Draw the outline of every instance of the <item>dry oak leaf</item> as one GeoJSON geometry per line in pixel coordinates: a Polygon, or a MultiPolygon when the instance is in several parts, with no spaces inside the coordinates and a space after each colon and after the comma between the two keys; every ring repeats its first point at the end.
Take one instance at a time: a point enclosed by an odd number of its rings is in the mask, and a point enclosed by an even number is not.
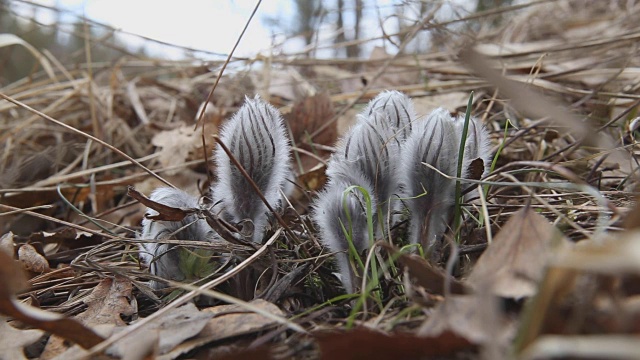
{"type": "MultiPolygon", "coordinates": [[[[159,152],[159,160],[163,167],[169,167],[175,165],[180,165],[186,162],[190,152],[198,147],[201,143],[201,139],[198,132],[194,131],[192,126],[184,125],[175,129],[163,131],[155,135],[152,140],[153,145],[162,148],[159,152]]],[[[167,171],[167,175],[173,175],[183,170],[180,169],[174,169],[167,171]]]]}
{"type": "MultiPolygon", "coordinates": [[[[186,340],[198,335],[203,329],[207,323],[214,315],[203,311],[199,311],[193,303],[188,303],[175,309],[163,316],[145,325],[146,336],[152,336],[157,339],[158,344],[157,349],[159,354],[166,354],[177,346],[181,344],[186,340]]],[[[127,350],[139,344],[139,340],[135,337],[126,337],[113,345],[107,352],[108,354],[121,357],[125,355],[127,350]]],[[[127,331],[127,328],[117,328],[116,333],[120,331],[127,331]]]]}
{"type": "MultiPolygon", "coordinates": [[[[83,301],[87,306],[87,310],[77,316],[76,319],[80,320],[84,325],[94,328],[98,325],[102,325],[123,327],[127,324],[122,320],[121,315],[131,316],[137,312],[137,307],[132,296],[132,285],[130,281],[122,277],[117,276],[114,278],[106,278],[101,281],[83,301]]],[[[70,349],[72,345],[64,342],[62,338],[53,335],[48,341],[42,356],[46,360],[62,354],[66,356],[66,351],[70,349]]]]}
{"type": "Polygon", "coordinates": [[[0,360],[5,360],[26,359],[23,350],[24,347],[37,341],[41,337],[44,332],[40,330],[22,330],[14,328],[8,323],[4,317],[0,317],[0,360]]]}
{"type": "MultiPolygon", "coordinates": [[[[177,346],[170,352],[158,357],[159,360],[169,360],[174,359],[192,350],[203,346],[209,343],[231,337],[243,335],[262,330],[274,324],[274,321],[256,313],[250,312],[238,305],[221,305],[204,309],[201,312],[207,314],[211,317],[197,337],[187,341],[177,346]]],[[[278,316],[284,316],[283,312],[275,305],[262,299],[258,299],[250,302],[253,305],[278,316]]]]}
{"type": "MultiPolygon", "coordinates": [[[[266,327],[273,325],[275,321],[264,316],[247,310],[239,305],[222,305],[202,310],[212,314],[216,317],[210,320],[200,335],[213,337],[217,340],[229,337],[246,334],[252,332],[261,330],[266,327]]],[[[278,316],[284,317],[284,313],[276,305],[264,300],[258,299],[250,302],[255,306],[278,316]]]]}
{"type": "Polygon", "coordinates": [[[507,298],[517,298],[529,297],[535,294],[537,286],[543,275],[544,269],[550,260],[552,251],[569,245],[568,240],[552,225],[542,216],[528,208],[524,208],[513,214],[494,239],[475,265],[467,281],[471,287],[480,292],[488,290],[495,295],[507,298]]]}
{"type": "Polygon", "coordinates": [[[131,316],[137,313],[137,307],[134,299],[132,295],[132,285],[130,281],[117,275],[115,278],[106,278],[101,281],[83,301],[88,307],[86,311],[78,315],[77,318],[86,324],[112,324],[118,326],[124,326],[127,324],[122,320],[121,315],[131,316]]]}

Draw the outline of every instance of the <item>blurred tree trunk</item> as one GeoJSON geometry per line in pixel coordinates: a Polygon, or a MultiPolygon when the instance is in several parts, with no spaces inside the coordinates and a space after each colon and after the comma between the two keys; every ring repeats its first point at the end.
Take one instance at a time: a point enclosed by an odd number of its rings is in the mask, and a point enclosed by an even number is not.
{"type": "MultiPolygon", "coordinates": [[[[351,41],[359,40],[361,31],[360,26],[361,28],[361,22],[363,14],[363,0],[354,0],[354,6],[355,4],[354,12],[355,16],[354,27],[354,35],[351,41]]],[[[360,48],[359,44],[347,45],[346,49],[347,57],[350,58],[358,58],[360,55],[360,48]]]]}
{"type": "MultiPolygon", "coordinates": [[[[336,21],[337,33],[334,39],[334,44],[339,44],[347,42],[351,42],[359,40],[361,35],[361,25],[363,17],[364,4],[364,0],[353,0],[351,9],[346,5],[344,0],[337,0],[336,5],[336,12],[337,16],[336,21]],[[348,31],[346,19],[350,12],[353,12],[353,31],[348,31]]],[[[345,56],[348,58],[358,58],[361,54],[361,48],[359,44],[351,44],[344,46],[336,47],[335,52],[335,57],[345,56]]],[[[351,68],[356,71],[359,66],[356,63],[351,68]]]]}
{"type": "Polygon", "coordinates": [[[513,1],[514,0],[477,0],[476,11],[477,12],[488,10],[499,7],[508,6],[512,5],[513,1]]]}
{"type": "MultiPolygon", "coordinates": [[[[339,44],[346,41],[346,37],[344,25],[344,0],[337,0],[337,19],[336,23],[337,29],[337,34],[334,40],[334,44],[339,44]]],[[[341,48],[335,48],[335,56],[338,57],[341,52],[341,48]]]]}
{"type": "MultiPolygon", "coordinates": [[[[323,11],[322,0],[295,0],[294,3],[296,7],[298,18],[295,27],[295,31],[296,35],[303,35],[306,47],[312,44],[320,23],[320,21],[323,11]]],[[[311,51],[306,55],[311,57],[311,51]]]]}
{"type": "MultiPolygon", "coordinates": [[[[513,5],[513,0],[477,0],[476,8],[476,12],[480,12],[497,8],[509,6],[513,5]]],[[[503,21],[503,14],[501,14],[491,18],[491,23],[494,27],[499,24],[503,21]]]]}

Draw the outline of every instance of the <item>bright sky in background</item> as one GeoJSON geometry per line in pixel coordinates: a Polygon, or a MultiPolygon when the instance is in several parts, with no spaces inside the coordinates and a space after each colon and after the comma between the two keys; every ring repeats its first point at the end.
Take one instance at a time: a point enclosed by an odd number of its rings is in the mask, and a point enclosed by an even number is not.
{"type": "MultiPolygon", "coordinates": [[[[176,1],[142,0],[34,0],[33,2],[60,8],[105,24],[130,33],[137,34],[170,43],[224,54],[228,54],[237,39],[256,4],[256,0],[188,0],[176,1]]],[[[264,0],[236,52],[240,56],[252,54],[270,47],[272,30],[267,28],[264,18],[282,16],[290,18],[291,11],[288,6],[292,1],[274,0],[264,0]]],[[[146,44],[152,53],[172,58],[184,56],[183,50],[146,44]]],[[[52,23],[55,17],[52,12],[40,8],[37,19],[45,23],[52,23]]],[[[14,1],[13,6],[24,9],[25,14],[30,14],[31,7],[14,1]]],[[[143,41],[135,37],[122,36],[128,42],[133,42],[134,47],[143,41]]],[[[65,16],[62,21],[74,22],[73,16],[65,16]]]]}
{"type": "MultiPolygon", "coordinates": [[[[227,55],[231,50],[256,4],[256,0],[190,0],[174,1],[152,0],[32,0],[33,2],[61,9],[76,15],[67,14],[62,17],[62,22],[73,23],[84,15],[88,18],[123,31],[178,45],[227,55]]],[[[278,35],[294,21],[293,0],[263,0],[258,11],[236,51],[235,56],[252,56],[259,52],[272,48],[274,31],[278,35]],[[277,19],[280,29],[267,25],[267,18],[277,19]]],[[[369,8],[364,9],[375,13],[365,14],[362,28],[364,37],[380,36],[378,16],[385,18],[394,11],[393,4],[402,3],[398,0],[377,0],[370,2],[379,8],[369,8]]],[[[185,50],[155,44],[142,40],[141,38],[120,33],[118,37],[134,47],[144,45],[152,56],[177,59],[185,56],[185,50]]],[[[450,17],[452,13],[450,5],[466,12],[471,10],[476,1],[464,0],[448,0],[441,10],[450,17]]],[[[56,13],[44,9],[37,9],[37,20],[44,23],[54,23],[56,13]]],[[[14,10],[27,16],[32,15],[32,7],[19,1],[13,1],[14,10]]],[[[304,46],[302,39],[285,43],[283,50],[288,53],[298,51],[304,46]]],[[[321,31],[327,43],[331,42],[335,30],[329,25],[325,25],[325,31],[321,31]]],[[[386,33],[393,33],[396,27],[395,21],[391,20],[385,23],[386,33]]],[[[350,20],[347,16],[345,20],[348,26],[350,20]]],[[[281,35],[276,41],[283,41],[281,35]]],[[[332,7],[332,1],[326,1],[332,7]]]]}

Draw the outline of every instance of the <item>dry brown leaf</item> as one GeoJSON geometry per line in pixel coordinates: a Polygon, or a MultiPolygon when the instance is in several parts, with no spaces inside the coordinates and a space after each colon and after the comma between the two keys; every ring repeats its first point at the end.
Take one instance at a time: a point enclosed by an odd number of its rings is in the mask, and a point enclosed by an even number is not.
{"type": "MultiPolygon", "coordinates": [[[[199,334],[214,315],[204,311],[199,311],[193,303],[188,303],[145,325],[145,332],[148,334],[153,334],[157,339],[158,354],[166,354],[186,340],[199,334]]],[[[134,337],[126,337],[113,345],[107,352],[114,356],[123,356],[127,353],[127,349],[133,348],[138,344],[138,340],[134,337]]],[[[120,331],[126,331],[126,328],[116,328],[116,334],[120,331]]],[[[181,351],[176,356],[182,353],[181,351]]],[[[152,342],[146,341],[150,344],[152,342]]]]}
{"type": "Polygon", "coordinates": [[[424,258],[414,254],[399,253],[398,249],[389,244],[384,243],[380,245],[388,250],[393,256],[397,256],[400,264],[408,269],[409,274],[416,284],[425,288],[429,293],[433,294],[444,295],[444,289],[447,278],[450,283],[450,291],[454,294],[463,294],[468,292],[464,284],[452,277],[447,275],[445,271],[434,267],[427,262],[424,258]]]}
{"type": "MultiPolygon", "coordinates": [[[[334,107],[328,94],[324,93],[320,93],[315,95],[306,97],[298,101],[294,104],[291,112],[287,117],[287,121],[290,127],[293,138],[296,144],[305,144],[308,135],[312,134],[321,127],[335,115],[334,107]]],[[[334,144],[337,138],[336,126],[335,122],[324,129],[321,133],[314,137],[313,142],[330,146],[334,144]]],[[[300,146],[307,150],[312,150],[308,145],[300,146]]]]}
{"type": "Polygon", "coordinates": [[[39,274],[50,271],[49,264],[45,257],[40,254],[36,250],[31,244],[25,244],[19,247],[18,254],[18,258],[21,263],[26,270],[39,274]]]}
{"type": "MultiPolygon", "coordinates": [[[[127,324],[122,320],[121,315],[126,315],[131,316],[137,312],[137,307],[132,297],[132,285],[130,281],[117,275],[115,278],[106,278],[101,281],[83,301],[87,306],[87,310],[77,316],[76,319],[80,320],[84,324],[93,328],[99,325],[106,325],[110,327],[123,327],[127,324]]],[[[67,350],[71,351],[72,344],[66,344],[61,337],[53,336],[48,341],[42,356],[43,358],[48,359],[65,354],[67,350]]]]}
{"type": "Polygon", "coordinates": [[[12,327],[5,318],[0,316],[0,360],[26,359],[23,350],[24,347],[35,342],[43,335],[43,331],[39,330],[22,330],[12,327]]]}
{"type": "Polygon", "coordinates": [[[123,326],[127,324],[122,319],[120,315],[131,316],[137,313],[137,307],[135,304],[135,300],[132,295],[132,290],[133,286],[129,280],[119,276],[113,278],[106,278],[101,281],[83,301],[88,307],[86,311],[78,315],[77,318],[87,324],[112,324],[116,326],[123,326]]]}
{"type": "Polygon", "coordinates": [[[464,339],[448,332],[434,337],[423,337],[407,334],[400,334],[388,335],[361,328],[347,333],[335,333],[316,336],[322,359],[340,360],[346,359],[421,359],[438,357],[452,357],[458,352],[467,351],[476,347],[464,339]]]}
{"type": "Polygon", "coordinates": [[[543,275],[543,271],[550,258],[552,249],[568,244],[566,238],[553,226],[546,219],[529,208],[524,208],[512,216],[502,228],[494,239],[492,244],[487,248],[475,265],[467,281],[470,286],[476,290],[486,291],[488,289],[495,295],[510,298],[520,298],[535,295],[537,285],[543,275]]]}
{"type": "MultiPolygon", "coordinates": [[[[216,340],[249,333],[261,330],[276,323],[275,321],[258,314],[249,311],[238,305],[222,305],[202,310],[205,312],[213,314],[215,317],[209,321],[199,336],[206,336],[216,340]]],[[[258,299],[250,302],[255,306],[278,316],[284,316],[284,313],[275,305],[262,299],[258,299]]]]}
{"type": "Polygon", "coordinates": [[[635,197],[635,203],[631,209],[631,210],[627,212],[626,216],[623,222],[623,227],[628,230],[635,230],[640,229],[640,197],[635,197]]]}
{"type": "Polygon", "coordinates": [[[4,252],[0,252],[0,279],[3,279],[0,282],[0,300],[11,300],[15,294],[26,288],[27,284],[27,280],[26,275],[20,263],[4,252]]]}
{"type": "Polygon", "coordinates": [[[63,337],[68,340],[77,343],[85,348],[89,348],[103,341],[103,338],[98,335],[78,322],[56,313],[44,311],[15,301],[15,293],[23,289],[27,283],[25,275],[19,262],[15,261],[3,252],[0,252],[0,278],[4,280],[0,282],[0,313],[11,317],[24,323],[32,326],[63,337]]]}
{"type": "MultiPolygon", "coordinates": [[[[294,104],[291,112],[286,117],[295,144],[300,148],[310,152],[322,158],[329,154],[327,151],[316,148],[309,144],[311,142],[318,144],[329,146],[333,146],[337,139],[337,125],[335,121],[327,125],[328,122],[334,117],[335,113],[331,99],[326,93],[320,93],[315,95],[306,97],[294,104]],[[312,139],[309,136],[321,128],[324,129],[312,139]]],[[[298,153],[303,171],[307,170],[318,163],[317,159],[302,152],[298,153]]]]}
{"type": "Polygon", "coordinates": [[[129,185],[127,195],[135,199],[147,207],[157,211],[159,215],[150,216],[146,216],[148,219],[164,221],[181,221],[187,216],[195,211],[194,209],[184,209],[172,207],[166,205],[152,200],[148,198],[131,186],[129,185]]]}
{"type": "MultiPolygon", "coordinates": [[[[184,342],[176,347],[170,352],[159,357],[160,360],[167,360],[174,359],[183,354],[208,343],[236,336],[245,335],[254,332],[262,330],[267,327],[274,325],[274,321],[256,313],[248,312],[240,306],[236,305],[222,305],[204,309],[201,311],[216,316],[209,320],[197,338],[184,342]]],[[[280,309],[275,305],[269,302],[259,299],[251,301],[251,304],[262,309],[279,316],[284,315],[280,309]]]]}
{"type": "Polygon", "coordinates": [[[606,239],[584,240],[569,248],[562,249],[552,260],[537,294],[531,301],[523,318],[522,330],[515,348],[518,353],[538,341],[543,340],[545,334],[615,334],[628,333],[637,334],[640,330],[640,310],[637,297],[640,287],[638,275],[640,271],[640,231],[636,230],[616,234],[606,239]],[[626,293],[631,295],[625,299],[626,293]],[[573,321],[567,322],[567,317],[573,321]]]}
{"type": "Polygon", "coordinates": [[[436,336],[443,333],[452,332],[476,344],[498,343],[504,346],[511,340],[515,332],[514,322],[503,316],[497,311],[497,299],[475,295],[450,296],[436,308],[428,319],[418,330],[418,334],[422,336],[436,336]]]}
{"type": "MultiPolygon", "coordinates": [[[[297,183],[302,184],[308,190],[317,191],[323,187],[327,181],[326,170],[326,165],[322,164],[317,164],[316,166],[303,173],[299,175],[297,183]]],[[[304,194],[301,194],[302,197],[304,194]]]]}
{"type": "MultiPolygon", "coordinates": [[[[187,161],[190,152],[196,149],[200,146],[202,141],[199,132],[193,130],[193,126],[184,125],[175,129],[167,130],[161,132],[155,135],[152,139],[152,144],[160,148],[159,154],[159,160],[163,167],[168,167],[182,164],[187,161]]],[[[182,169],[172,169],[165,172],[169,175],[174,175],[182,169]]]]}

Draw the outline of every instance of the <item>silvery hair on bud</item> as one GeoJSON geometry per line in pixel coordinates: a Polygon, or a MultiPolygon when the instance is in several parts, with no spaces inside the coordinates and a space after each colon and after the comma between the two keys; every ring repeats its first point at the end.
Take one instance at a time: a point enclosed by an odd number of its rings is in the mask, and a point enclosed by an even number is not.
{"type": "Polygon", "coordinates": [[[403,143],[410,134],[413,125],[412,122],[416,117],[412,101],[408,96],[400,92],[393,90],[388,90],[381,93],[370,101],[362,115],[370,116],[376,111],[382,111],[387,117],[388,121],[396,132],[396,136],[403,143]]]}
{"type": "Polygon", "coordinates": [[[400,149],[400,141],[395,135],[394,128],[390,125],[382,111],[375,111],[369,115],[360,114],[355,125],[346,135],[339,144],[327,169],[327,174],[330,178],[343,179],[348,182],[355,170],[373,186],[374,192],[369,195],[375,198],[383,213],[383,219],[387,218],[390,203],[393,210],[393,199],[397,192],[398,186],[396,170],[400,149]]]}
{"type": "Polygon", "coordinates": [[[448,179],[422,163],[429,164],[441,172],[450,176],[455,176],[457,171],[459,139],[458,130],[452,118],[446,109],[438,108],[431,113],[425,120],[415,122],[411,135],[404,144],[400,174],[404,184],[405,200],[411,215],[409,233],[410,243],[420,243],[426,251],[430,251],[446,230],[447,226],[455,201],[455,180],[448,179]]]}
{"type": "MultiPolygon", "coordinates": [[[[347,250],[349,246],[342,226],[349,228],[342,200],[344,191],[351,186],[360,186],[368,193],[372,203],[371,214],[377,237],[381,234],[377,213],[379,205],[382,211],[382,218],[386,220],[390,205],[392,210],[394,203],[392,199],[397,193],[396,160],[399,155],[399,142],[392,125],[388,120],[384,112],[379,109],[368,114],[364,113],[359,115],[356,124],[340,141],[328,164],[326,173],[329,178],[329,183],[324,191],[320,192],[314,206],[314,219],[320,231],[321,240],[331,251],[342,251],[336,255],[343,284],[347,292],[354,292],[354,275],[349,265],[347,250]]],[[[354,190],[347,195],[347,206],[351,223],[351,236],[358,253],[369,248],[366,210],[362,193],[358,190],[354,190]]]]}
{"type": "MultiPolygon", "coordinates": [[[[275,209],[282,207],[283,200],[281,193],[291,189],[290,144],[282,117],[277,109],[256,96],[252,99],[247,97],[244,104],[222,129],[220,139],[227,146],[234,157],[257,185],[271,207],[275,209]]],[[[269,215],[269,210],[249,182],[242,174],[219,144],[215,152],[215,159],[218,182],[212,186],[212,196],[215,204],[214,212],[221,209],[223,219],[237,223],[247,220],[252,220],[254,229],[252,240],[258,243],[262,242],[269,215]]]]}
{"type": "MultiPolygon", "coordinates": [[[[374,190],[365,178],[354,178],[350,180],[343,178],[338,180],[331,180],[324,190],[319,193],[314,205],[312,216],[319,230],[320,239],[331,251],[336,252],[336,261],[339,269],[341,281],[347,293],[353,293],[355,289],[354,283],[357,279],[349,263],[349,245],[345,229],[350,236],[355,248],[359,254],[370,246],[368,235],[367,220],[367,208],[364,196],[358,188],[344,193],[350,186],[355,185],[363,187],[371,195],[374,190]]],[[[372,209],[376,209],[375,199],[371,199],[372,209]]]]}
{"type": "MultiPolygon", "coordinates": [[[[198,219],[196,215],[189,215],[179,222],[163,221],[153,221],[145,217],[142,221],[142,232],[138,238],[142,240],[170,240],[211,241],[216,235],[204,219],[198,219]]],[[[151,274],[164,278],[177,281],[184,280],[184,275],[180,269],[179,262],[179,253],[174,245],[149,242],[139,244],[140,250],[139,254],[142,261],[149,264],[151,274]]],[[[162,204],[177,208],[198,208],[198,199],[181,190],[170,188],[158,188],[152,192],[149,199],[162,204]]],[[[164,287],[162,283],[151,281],[150,286],[155,289],[164,287]]],[[[146,214],[152,216],[158,214],[154,209],[147,209],[146,214]]]]}

